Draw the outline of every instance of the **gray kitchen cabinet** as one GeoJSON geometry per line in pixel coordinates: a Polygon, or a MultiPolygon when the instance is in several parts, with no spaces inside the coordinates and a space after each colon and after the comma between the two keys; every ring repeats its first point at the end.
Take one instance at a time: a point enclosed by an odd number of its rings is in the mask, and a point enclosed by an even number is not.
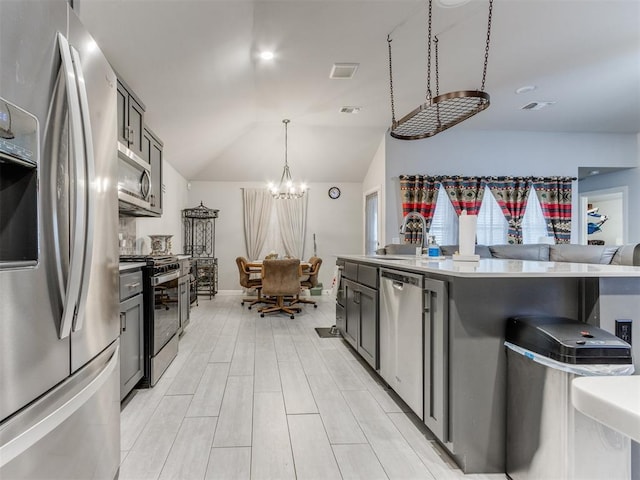
{"type": "Polygon", "coordinates": [[[120,393],[121,401],[131,391],[143,376],[144,372],[144,359],[143,355],[144,343],[144,307],[142,291],[142,271],[128,271],[120,274],[120,382],[121,386],[120,393]]]}
{"type": "Polygon", "coordinates": [[[118,129],[118,141],[126,146],[139,156],[144,158],[143,144],[144,126],[144,117],[145,107],[126,84],[122,80],[118,79],[117,86],[117,113],[118,119],[117,123],[118,129]]]}
{"type": "Polygon", "coordinates": [[[449,439],[448,425],[449,421],[449,400],[448,363],[449,353],[448,344],[449,340],[448,293],[448,285],[446,281],[429,278],[424,278],[424,341],[423,345],[424,359],[424,423],[436,436],[441,442],[446,443],[449,439]]]}
{"type": "Polygon", "coordinates": [[[344,339],[355,349],[357,349],[359,331],[360,315],[360,307],[357,299],[358,291],[358,284],[350,280],[343,279],[345,304],[344,309],[344,318],[337,324],[340,329],[340,324],[345,325],[341,331],[344,339]]]}
{"type": "Polygon", "coordinates": [[[358,293],[358,300],[360,307],[360,318],[359,333],[357,345],[357,351],[374,369],[378,369],[378,291],[368,287],[360,285],[358,293]]]}
{"type": "Polygon", "coordinates": [[[337,319],[336,324],[345,339],[374,369],[378,369],[378,340],[379,322],[377,268],[372,266],[347,262],[345,265],[343,285],[344,289],[344,318],[337,319]]]}
{"type": "Polygon", "coordinates": [[[150,163],[151,172],[150,201],[151,207],[150,211],[158,216],[162,216],[163,204],[163,188],[162,184],[163,174],[163,142],[145,125],[143,136],[143,158],[150,163]]]}
{"type": "Polygon", "coordinates": [[[344,284],[343,271],[344,273],[344,261],[338,259],[336,262],[339,271],[338,280],[338,288],[336,294],[336,327],[340,332],[344,332],[346,329],[345,307],[344,284]]]}
{"type": "Polygon", "coordinates": [[[182,334],[185,328],[188,324],[190,320],[190,275],[181,276],[178,282],[178,294],[179,316],[180,321],[179,332],[182,334]]]}

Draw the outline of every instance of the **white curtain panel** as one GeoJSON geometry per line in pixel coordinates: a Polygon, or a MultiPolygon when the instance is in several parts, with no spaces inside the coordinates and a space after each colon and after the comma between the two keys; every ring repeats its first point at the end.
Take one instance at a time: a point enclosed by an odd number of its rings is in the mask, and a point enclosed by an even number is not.
{"type": "Polygon", "coordinates": [[[307,194],[301,198],[293,199],[285,199],[275,200],[280,232],[286,255],[295,258],[304,259],[307,209],[307,194]]]}
{"type": "Polygon", "coordinates": [[[274,200],[272,196],[268,190],[264,188],[243,188],[243,201],[245,238],[247,257],[250,261],[258,260],[265,243],[269,229],[271,216],[274,200]]]}

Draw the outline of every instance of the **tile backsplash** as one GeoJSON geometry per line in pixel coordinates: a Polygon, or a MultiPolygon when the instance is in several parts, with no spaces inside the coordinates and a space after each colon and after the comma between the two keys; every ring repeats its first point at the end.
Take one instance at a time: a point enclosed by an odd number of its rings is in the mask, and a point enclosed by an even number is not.
{"type": "Polygon", "coordinates": [[[134,217],[120,217],[119,220],[118,239],[119,245],[119,255],[130,255],[138,253],[136,246],[136,222],[134,217]]]}

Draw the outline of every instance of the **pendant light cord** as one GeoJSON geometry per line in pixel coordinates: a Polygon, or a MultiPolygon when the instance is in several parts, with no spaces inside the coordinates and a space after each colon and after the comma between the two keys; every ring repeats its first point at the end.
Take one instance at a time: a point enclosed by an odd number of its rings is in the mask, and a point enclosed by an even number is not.
{"type": "Polygon", "coordinates": [[[389,70],[390,92],[391,109],[392,115],[392,125],[395,125],[396,122],[395,115],[394,94],[393,89],[392,59],[391,44],[392,40],[389,34],[387,37],[388,47],[389,70]]]}
{"type": "MultiPolygon", "coordinates": [[[[430,103],[432,97],[431,86],[431,55],[432,33],[432,0],[429,0],[428,7],[428,21],[427,52],[427,78],[426,99],[427,103],[430,103]]],[[[437,56],[436,58],[436,71],[437,69],[437,56]]],[[[436,76],[436,82],[437,80],[437,74],[436,76]]]]}

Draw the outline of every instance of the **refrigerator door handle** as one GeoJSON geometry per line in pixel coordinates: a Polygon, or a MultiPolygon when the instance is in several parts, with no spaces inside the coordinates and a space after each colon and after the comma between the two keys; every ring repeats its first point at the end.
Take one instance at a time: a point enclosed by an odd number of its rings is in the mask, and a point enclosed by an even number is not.
{"type": "MultiPolygon", "coordinates": [[[[76,312],[82,282],[84,249],[83,244],[85,237],[86,202],[85,197],[87,188],[85,170],[84,151],[82,131],[82,118],[78,96],[78,92],[70,49],[67,39],[59,32],[58,39],[67,94],[69,112],[71,153],[76,169],[76,191],[74,197],[73,237],[71,243],[71,256],[69,264],[69,273],[63,301],[63,309],[59,332],[59,339],[69,336],[76,312]]],[[[63,252],[58,252],[59,256],[63,252]]]]}
{"type": "Polygon", "coordinates": [[[51,411],[42,412],[27,428],[21,428],[17,434],[0,445],[0,469],[34,445],[58,427],[84,405],[97,392],[101,389],[119,364],[119,344],[116,343],[112,354],[107,363],[97,375],[75,395],[51,411]]]}
{"type": "Polygon", "coordinates": [[[82,328],[85,312],[86,302],[92,263],[94,236],[94,191],[101,186],[92,184],[95,178],[95,164],[93,143],[90,118],[89,105],[85,81],[79,54],[75,48],[70,48],[78,88],[79,102],[81,112],[83,136],[84,140],[85,182],[86,193],[84,250],[82,276],[78,306],[73,325],[73,331],[77,331],[82,328]]]}

